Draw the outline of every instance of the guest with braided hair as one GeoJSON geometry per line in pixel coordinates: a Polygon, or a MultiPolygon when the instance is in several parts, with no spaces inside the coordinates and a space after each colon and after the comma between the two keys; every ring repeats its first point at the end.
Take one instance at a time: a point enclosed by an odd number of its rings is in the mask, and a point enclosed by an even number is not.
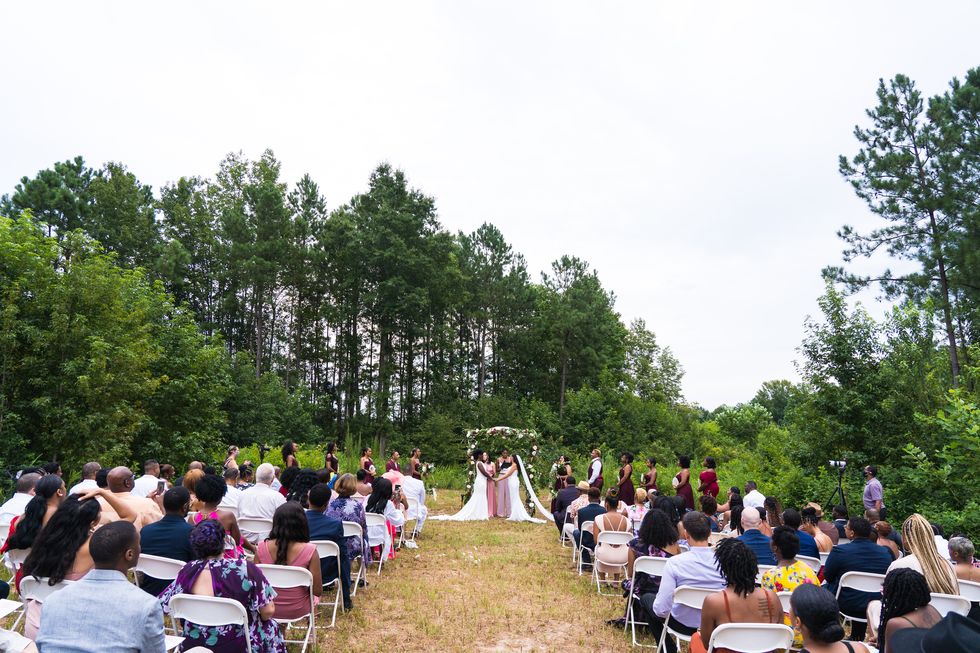
{"type": "Polygon", "coordinates": [[[881,653],[888,653],[894,650],[890,648],[891,639],[895,632],[907,628],[931,628],[942,620],[942,616],[930,603],[931,599],[930,590],[925,578],[921,573],[909,568],[898,568],[888,573],[885,578],[882,591],[881,614],[878,630],[878,641],[883,645],[879,647],[881,653]]]}
{"type": "Polygon", "coordinates": [[[937,551],[932,526],[922,515],[916,513],[907,518],[902,527],[903,543],[909,554],[890,563],[888,571],[903,568],[914,569],[925,577],[930,592],[959,595],[959,587],[954,569],[937,551]]]}
{"type": "MultiPolygon", "coordinates": [[[[755,583],[758,570],[755,554],[745,543],[735,538],[723,539],[715,548],[714,556],[718,568],[727,585],[721,592],[706,598],[702,607],[700,629],[691,639],[690,653],[703,653],[715,629],[726,623],[783,623],[783,611],[776,593],[769,589],[756,587],[755,583]]],[[[717,653],[727,653],[728,649],[716,648],[717,653]]]]}
{"type": "Polygon", "coordinates": [[[292,482],[286,496],[287,501],[295,501],[301,504],[304,509],[308,507],[308,494],[310,489],[320,482],[316,471],[310,468],[302,468],[292,482]]]}
{"type": "MultiPolygon", "coordinates": [[[[803,584],[820,585],[820,581],[811,567],[803,561],[797,559],[800,547],[800,539],[797,531],[790,526],[778,526],[774,531],[772,539],[772,549],[777,562],[776,566],[766,571],[761,580],[761,587],[777,592],[790,591],[803,584]]],[[[798,648],[802,647],[802,634],[796,629],[793,647],[798,648]]],[[[785,625],[791,625],[788,620],[784,620],[785,625]]]]}

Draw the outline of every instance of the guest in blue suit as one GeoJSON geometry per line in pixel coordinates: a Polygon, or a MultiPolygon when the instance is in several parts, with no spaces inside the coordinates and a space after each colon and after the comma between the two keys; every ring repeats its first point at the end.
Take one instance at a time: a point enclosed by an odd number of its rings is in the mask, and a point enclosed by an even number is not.
{"type": "MultiPolygon", "coordinates": [[[[848,521],[845,532],[851,543],[834,546],[827,559],[824,569],[824,577],[827,589],[836,595],[841,577],[847,572],[858,571],[885,575],[893,558],[886,548],[878,545],[870,540],[871,524],[866,518],[853,518],[848,521]]],[[[847,615],[865,618],[868,602],[880,598],[880,594],[843,589],[838,600],[841,612],[847,615]]],[[[862,641],[866,630],[866,624],[862,622],[853,622],[851,640],[862,641]]]]}
{"type": "MultiPolygon", "coordinates": [[[[165,516],[158,521],[143,527],[140,534],[140,546],[143,553],[188,562],[194,558],[190,546],[189,537],[192,527],[186,520],[190,504],[190,493],[185,487],[177,486],[167,491],[163,497],[165,516]]],[[[170,584],[169,580],[156,579],[144,575],[140,588],[156,597],[170,584]]]]}
{"type": "MultiPolygon", "coordinates": [[[[350,593],[350,561],[344,535],[343,521],[333,517],[325,516],[324,512],[329,504],[332,493],[330,487],[323,483],[318,483],[311,488],[308,495],[309,508],[305,511],[309,527],[309,535],[311,541],[327,540],[337,543],[340,550],[340,576],[344,606],[345,611],[353,610],[353,606],[350,593]]],[[[323,582],[328,583],[338,577],[337,562],[334,558],[321,558],[321,571],[323,582]]]]}
{"type": "Polygon", "coordinates": [[[761,519],[758,509],[747,507],[741,512],[741,522],[744,534],[737,538],[743,542],[754,552],[759,565],[775,565],[776,561],[771,548],[771,539],[760,531],[761,519]]]}

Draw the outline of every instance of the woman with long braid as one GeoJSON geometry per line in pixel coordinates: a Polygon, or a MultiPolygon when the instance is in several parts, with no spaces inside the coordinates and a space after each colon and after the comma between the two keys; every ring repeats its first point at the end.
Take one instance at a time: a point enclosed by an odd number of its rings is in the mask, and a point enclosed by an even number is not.
{"type": "Polygon", "coordinates": [[[930,589],[923,574],[909,568],[900,568],[889,572],[885,578],[882,590],[882,603],[880,623],[878,629],[878,639],[881,653],[890,653],[890,640],[897,631],[906,628],[931,628],[943,619],[936,609],[930,605],[931,598],[930,589]]]}
{"type": "Polygon", "coordinates": [[[959,595],[959,587],[953,567],[938,553],[932,528],[928,521],[921,514],[913,514],[904,523],[902,527],[903,544],[908,554],[889,565],[888,571],[903,568],[909,568],[919,572],[926,578],[930,592],[959,595]]]}

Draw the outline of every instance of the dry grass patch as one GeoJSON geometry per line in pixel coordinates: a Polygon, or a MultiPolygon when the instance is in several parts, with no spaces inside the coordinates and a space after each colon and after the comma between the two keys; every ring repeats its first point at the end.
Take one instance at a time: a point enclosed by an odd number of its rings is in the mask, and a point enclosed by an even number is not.
{"type": "MultiPolygon", "coordinates": [[[[395,560],[386,563],[381,577],[369,573],[370,586],[357,591],[354,613],[339,616],[336,630],[320,630],[321,651],[359,646],[407,651],[587,651],[621,649],[629,643],[621,630],[606,626],[605,621],[622,615],[624,599],[598,596],[587,576],[579,577],[570,565],[570,549],[559,547],[554,524],[539,525],[495,520],[488,522],[428,522],[417,550],[403,549],[395,560]]],[[[459,508],[458,497],[444,495],[428,507],[434,513],[450,513],[459,508]]]]}

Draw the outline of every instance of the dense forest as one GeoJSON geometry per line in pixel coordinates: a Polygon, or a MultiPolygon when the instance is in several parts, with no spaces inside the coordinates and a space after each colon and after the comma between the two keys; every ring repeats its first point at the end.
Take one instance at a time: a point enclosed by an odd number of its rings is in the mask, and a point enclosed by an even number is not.
{"type": "MultiPolygon", "coordinates": [[[[255,160],[229,153],[211,178],[183,177],[157,190],[145,184],[121,162],[90,168],[80,156],[22,178],[0,202],[0,461],[5,469],[54,458],[73,468],[86,459],[131,463],[152,455],[180,464],[194,458],[214,459],[226,443],[371,443],[378,449],[419,444],[436,463],[459,461],[464,428],[502,424],[535,428],[542,434],[547,456],[601,445],[612,457],[621,451],[656,456],[668,470],[678,454],[715,455],[724,484],[755,478],[789,500],[823,499],[836,482],[827,458],[878,464],[898,511],[918,508],[957,527],[976,528],[980,512],[970,484],[980,461],[980,415],[976,407],[980,318],[980,69],[928,100],[902,75],[881,83],[864,125],[855,129],[856,152],[839,160],[841,174],[881,223],[868,234],[844,226],[844,266],[829,266],[818,316],[807,319],[798,358],[801,381],[769,380],[744,403],[707,412],[681,395],[682,365],[641,319],[625,325],[597,272],[581,257],[562,255],[538,279],[492,223],[469,233],[451,233],[441,225],[434,198],[409,184],[406,174],[384,163],[370,173],[365,191],[331,208],[317,182],[307,175],[290,184],[271,150],[255,160]],[[883,252],[914,271],[857,277],[847,263],[883,252]],[[895,307],[878,321],[847,294],[873,284],[895,307]]],[[[856,476],[847,491],[860,492],[856,476]]]]}

